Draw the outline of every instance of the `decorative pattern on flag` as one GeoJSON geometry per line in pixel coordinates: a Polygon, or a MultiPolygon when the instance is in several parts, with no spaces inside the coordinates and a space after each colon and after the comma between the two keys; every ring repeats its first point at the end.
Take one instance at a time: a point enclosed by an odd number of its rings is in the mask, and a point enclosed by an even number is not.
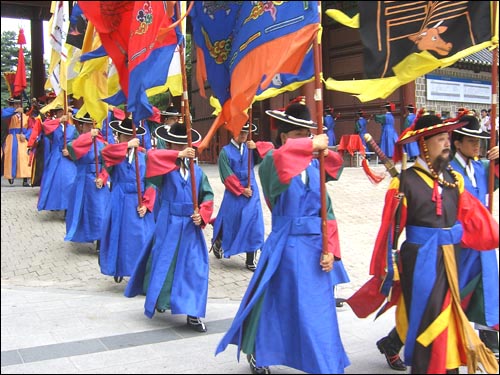
{"type": "Polygon", "coordinates": [[[167,80],[168,69],[177,44],[181,42],[182,38],[180,31],[170,27],[173,22],[175,1],[88,1],[79,3],[86,17],[93,23],[101,38],[102,44],[114,63],[119,75],[120,85],[124,95],[118,93],[118,97],[127,97],[128,108],[136,121],[145,119],[152,115],[153,111],[148,101],[146,91],[151,88],[164,85],[167,80]]]}
{"type": "Polygon", "coordinates": [[[197,69],[198,86],[203,89],[206,78],[223,108],[199,148],[204,149],[219,126],[225,123],[228,129],[237,134],[248,118],[247,111],[254,100],[256,94],[267,89],[279,73],[297,75],[303,65],[304,59],[320,27],[319,22],[318,4],[314,1],[288,2],[196,2],[190,14],[193,27],[193,37],[197,47],[198,64],[197,69]]]}
{"type": "Polygon", "coordinates": [[[52,47],[51,61],[48,70],[48,78],[44,88],[53,88],[57,96],[60,92],[67,89],[67,72],[66,63],[68,51],[65,45],[66,42],[67,32],[69,28],[69,6],[67,1],[53,1],[51,7],[51,11],[53,14],[49,23],[49,33],[50,43],[52,47]]]}
{"type": "Polygon", "coordinates": [[[377,2],[359,2],[359,24],[356,24],[357,16],[350,19],[338,10],[326,10],[327,15],[349,27],[358,27],[364,50],[364,72],[368,79],[360,80],[337,81],[329,77],[325,83],[327,89],[346,92],[354,94],[363,102],[370,101],[379,98],[386,98],[399,87],[433,70],[450,66],[462,58],[483,49],[492,47],[498,43],[497,31],[492,31],[490,1],[377,1],[377,2]]]}

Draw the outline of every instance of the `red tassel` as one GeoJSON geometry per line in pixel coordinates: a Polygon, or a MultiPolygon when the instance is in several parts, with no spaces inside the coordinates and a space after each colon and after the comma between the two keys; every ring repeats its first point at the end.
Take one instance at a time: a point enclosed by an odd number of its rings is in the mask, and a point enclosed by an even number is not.
{"type": "Polygon", "coordinates": [[[373,184],[377,184],[381,182],[385,177],[385,173],[381,174],[376,173],[372,170],[370,168],[368,164],[367,159],[363,159],[361,164],[364,171],[368,178],[373,184]]]}
{"type": "Polygon", "coordinates": [[[442,201],[441,196],[438,189],[438,184],[436,180],[434,180],[434,185],[433,190],[432,201],[435,202],[436,202],[436,214],[439,216],[443,215],[442,214],[442,201]]]}

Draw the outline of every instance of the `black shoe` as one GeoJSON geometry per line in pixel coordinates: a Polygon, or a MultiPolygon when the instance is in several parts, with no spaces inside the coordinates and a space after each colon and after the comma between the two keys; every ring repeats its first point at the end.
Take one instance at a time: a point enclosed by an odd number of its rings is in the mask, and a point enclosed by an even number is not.
{"type": "Polygon", "coordinates": [[[206,332],[207,330],[205,325],[201,320],[200,318],[187,315],[187,326],[198,332],[206,332]]]}
{"type": "Polygon", "coordinates": [[[123,276],[114,276],[114,281],[117,283],[121,283],[123,280],[123,276]]]}
{"type": "Polygon", "coordinates": [[[252,372],[252,374],[271,374],[269,367],[265,366],[261,367],[257,367],[255,358],[253,354],[248,354],[247,357],[248,362],[252,372]]]}
{"type": "Polygon", "coordinates": [[[215,256],[217,259],[221,259],[223,258],[223,254],[222,243],[220,239],[216,239],[212,246],[213,252],[215,256]]]}
{"type": "Polygon", "coordinates": [[[161,313],[165,313],[166,311],[167,310],[162,308],[156,307],[157,312],[161,313]]]}
{"type": "Polygon", "coordinates": [[[246,268],[251,271],[254,272],[256,269],[256,265],[254,264],[246,264],[246,268]]]}
{"type": "Polygon", "coordinates": [[[31,186],[28,182],[26,177],[25,179],[24,177],[22,186],[25,187],[29,187],[31,186]]]}
{"type": "Polygon", "coordinates": [[[388,365],[393,369],[399,371],[406,371],[407,367],[401,359],[397,350],[392,347],[391,343],[391,339],[388,337],[384,337],[376,343],[377,347],[381,353],[385,355],[388,365]]]}
{"type": "Polygon", "coordinates": [[[13,185],[14,181],[14,179],[8,179],[9,184],[12,185],[13,185]]]}

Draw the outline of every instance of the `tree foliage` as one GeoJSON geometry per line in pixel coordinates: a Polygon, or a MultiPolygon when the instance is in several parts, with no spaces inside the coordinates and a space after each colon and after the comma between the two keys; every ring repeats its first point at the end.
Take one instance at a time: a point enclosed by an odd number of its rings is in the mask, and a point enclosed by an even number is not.
{"type": "MultiPolygon", "coordinates": [[[[3,72],[13,72],[17,71],[19,46],[17,43],[18,34],[14,31],[3,31],[1,34],[1,71],[2,75],[1,82],[1,93],[2,107],[10,95],[6,82],[3,76],[3,72]]],[[[31,51],[27,50],[26,45],[23,48],[25,61],[27,82],[27,94],[30,99],[31,83],[31,51]]]]}

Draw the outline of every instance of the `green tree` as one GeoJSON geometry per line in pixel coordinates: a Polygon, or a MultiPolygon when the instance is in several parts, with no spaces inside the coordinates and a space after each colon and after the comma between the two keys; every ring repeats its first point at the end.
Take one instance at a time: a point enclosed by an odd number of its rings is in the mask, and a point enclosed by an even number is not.
{"type": "MultiPolygon", "coordinates": [[[[6,81],[3,76],[3,73],[8,72],[14,72],[17,70],[18,60],[19,46],[17,43],[18,34],[14,31],[4,31],[1,35],[1,71],[2,75],[1,82],[1,94],[2,106],[4,106],[9,96],[10,96],[6,81]]],[[[27,92],[28,98],[30,98],[31,76],[31,52],[24,46],[23,48],[25,61],[27,82],[27,92]]]]}

